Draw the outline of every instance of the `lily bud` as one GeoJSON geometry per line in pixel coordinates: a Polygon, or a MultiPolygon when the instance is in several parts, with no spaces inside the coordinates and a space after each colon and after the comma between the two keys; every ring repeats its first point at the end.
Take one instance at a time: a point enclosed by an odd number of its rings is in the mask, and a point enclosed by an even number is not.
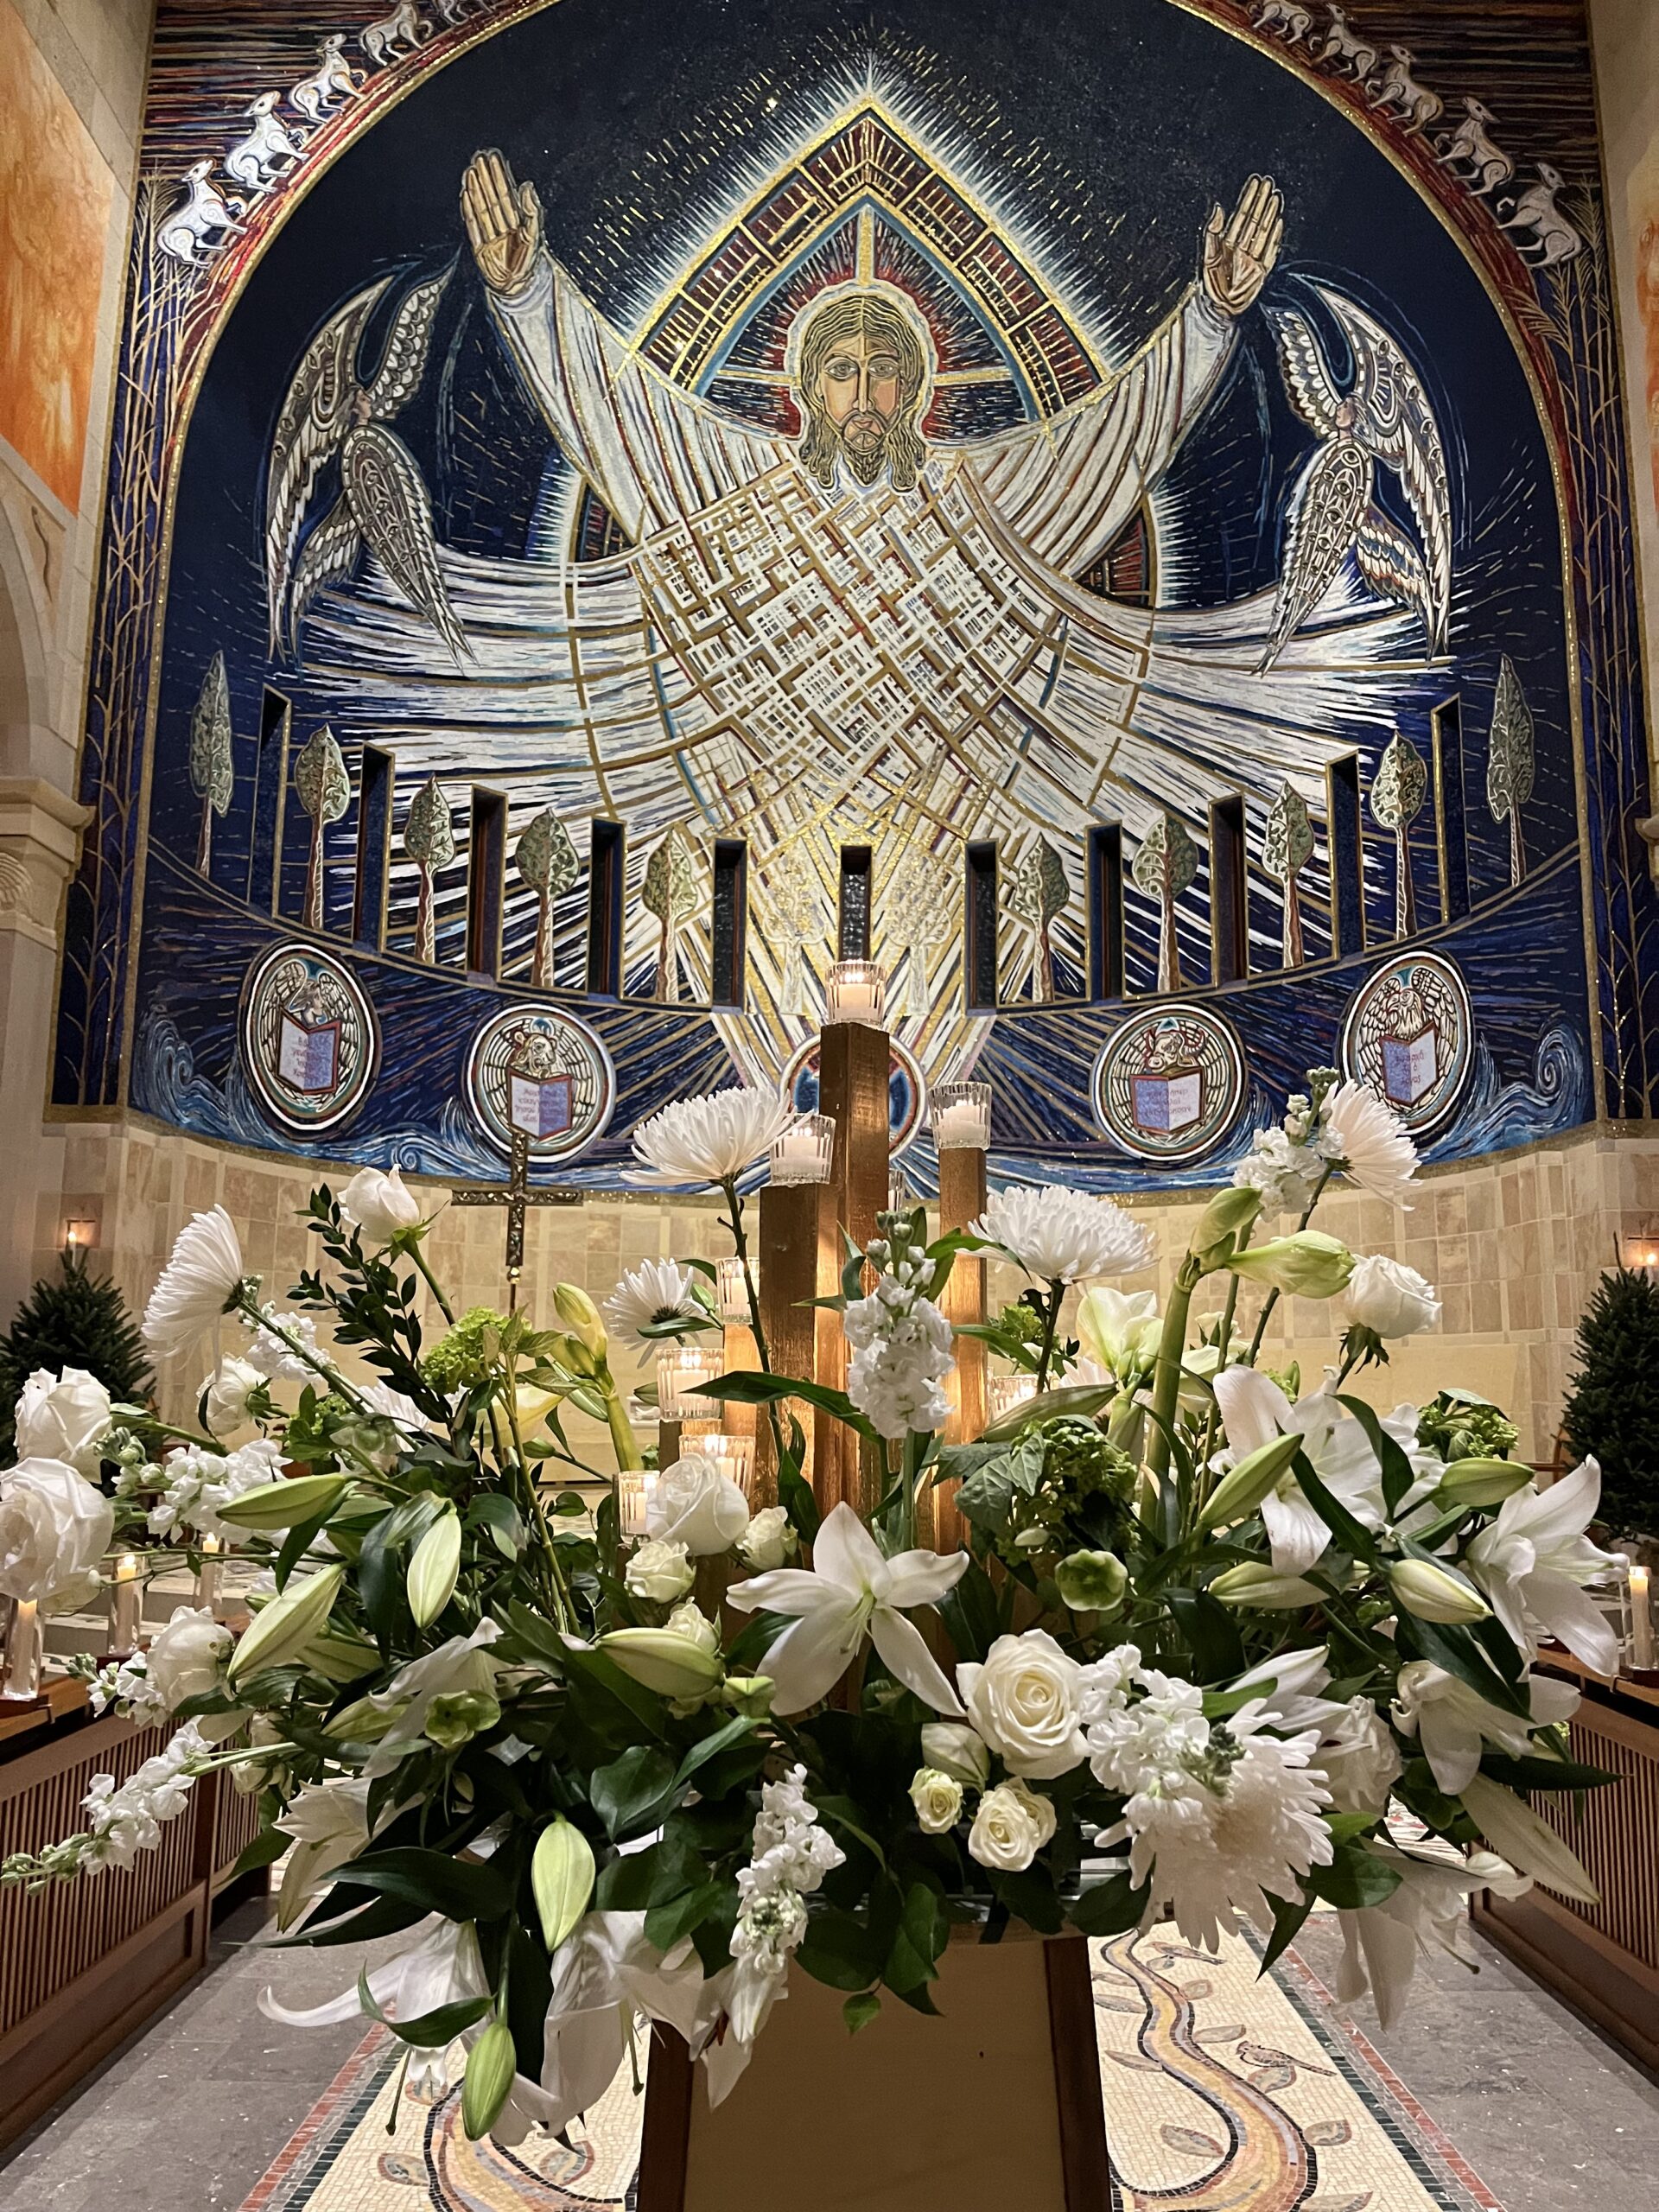
{"type": "Polygon", "coordinates": [[[1128,1578],[1123,1562],[1109,1551],[1077,1551],[1059,1562],[1054,1576],[1063,1601],[1073,1611],[1113,1612],[1122,1605],[1128,1578]]]}
{"type": "Polygon", "coordinates": [[[697,1643],[665,1629],[634,1628],[609,1632],[598,1639],[598,1643],[631,1678],[666,1698],[681,1699],[705,1696],[721,1679],[722,1666],[719,1654],[708,1652],[697,1643]]]}
{"type": "Polygon", "coordinates": [[[557,1952],[585,1914],[595,1882],[595,1859],[588,1839],[569,1820],[557,1816],[542,1833],[534,1849],[531,1869],[531,1888],[549,1955],[557,1952]]]}
{"type": "Polygon", "coordinates": [[[1389,1566],[1389,1578],[1393,1594],[1402,1609],[1415,1617],[1436,1624],[1471,1625],[1489,1617],[1491,1609],[1474,1586],[1461,1576],[1440,1566],[1414,1558],[1405,1558],[1389,1566]]]}
{"type": "Polygon", "coordinates": [[[1323,1602],[1327,1593],[1303,1577],[1277,1573],[1268,1563],[1244,1563],[1226,1570],[1207,1586],[1209,1593],[1229,1605],[1262,1610],[1291,1610],[1323,1602]]]}
{"type": "Polygon", "coordinates": [[[590,1351],[601,1354],[607,1346],[607,1332],[599,1310],[584,1289],[571,1282],[561,1282],[555,1287],[554,1300],[556,1311],[567,1329],[577,1335],[590,1351]]]}
{"type": "Polygon", "coordinates": [[[1353,1254],[1338,1240],[1318,1230],[1305,1230],[1236,1253],[1224,1264],[1240,1278],[1269,1286],[1285,1294],[1321,1299],[1332,1298],[1346,1286],[1356,1264],[1353,1254]]]}
{"type": "Polygon", "coordinates": [[[406,1573],[406,1594],[416,1624],[423,1629],[437,1618],[454,1595],[459,1575],[461,1539],[461,1522],[453,1507],[447,1507],[422,1538],[411,1555],[406,1573]]]}
{"type": "Polygon", "coordinates": [[[599,1358],[581,1335],[567,1334],[560,1338],[554,1348],[554,1357],[572,1375],[590,1378],[596,1376],[600,1370],[599,1358]]]}
{"type": "Polygon", "coordinates": [[[768,1718],[776,1689],[772,1677],[764,1675],[727,1676],[721,1688],[719,1702],[739,1714],[758,1719],[768,1718]]]}
{"type": "Polygon", "coordinates": [[[1531,1471],[1524,1464],[1503,1459],[1471,1458],[1449,1465],[1435,1492],[1436,1502],[1448,1509],[1454,1505],[1477,1507],[1493,1506],[1527,1486],[1532,1481],[1531,1471]]]}
{"type": "Polygon", "coordinates": [[[227,1680],[233,1683],[264,1669],[280,1666],[301,1656],[328,1618],[345,1577],[344,1564],[329,1567],[268,1602],[236,1646],[227,1668],[227,1680]]]}
{"type": "Polygon", "coordinates": [[[975,1788],[982,1788],[989,1777],[989,1749],[973,1728],[963,1723],[940,1721],[924,1725],[920,1732],[923,1758],[927,1765],[975,1788]]]}
{"type": "Polygon", "coordinates": [[[246,1491],[219,1510],[219,1518],[232,1525],[260,1532],[288,1529],[330,1511],[349,1488],[348,1478],[334,1473],[281,1479],[246,1491]]]}
{"type": "Polygon", "coordinates": [[[1207,1205],[1191,1238],[1191,1249],[1201,1261],[1254,1224],[1261,1211],[1262,1193],[1253,1187],[1230,1186],[1217,1192],[1207,1205]]]}
{"type": "Polygon", "coordinates": [[[498,2017],[485,2029],[467,2055],[461,2099],[463,2126],[468,2139],[476,2140],[488,2133],[510,2094],[516,2071],[515,2045],[510,2028],[498,2017]]]}
{"type": "Polygon", "coordinates": [[[387,1732],[397,1715],[374,1704],[372,1698],[365,1695],[346,1707],[326,1724],[322,1733],[333,1739],[346,1742],[373,1742],[387,1732]]]}
{"type": "Polygon", "coordinates": [[[353,1636],[324,1633],[313,1638],[303,1653],[305,1665],[334,1682],[348,1682],[377,1669],[381,1662],[376,1645],[353,1636]]]}
{"type": "Polygon", "coordinates": [[[1199,1527],[1213,1529],[1236,1522],[1255,1510],[1271,1491],[1292,1464],[1303,1442],[1302,1433],[1294,1432],[1272,1439],[1251,1452],[1223,1478],[1199,1510],[1199,1527]]]}

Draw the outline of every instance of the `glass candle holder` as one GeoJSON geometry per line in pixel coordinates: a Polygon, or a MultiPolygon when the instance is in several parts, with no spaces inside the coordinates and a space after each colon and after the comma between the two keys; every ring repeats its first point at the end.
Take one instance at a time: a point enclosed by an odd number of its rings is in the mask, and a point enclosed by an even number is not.
{"type": "Polygon", "coordinates": [[[755,1445],[753,1437],[713,1431],[683,1439],[683,1449],[713,1462],[742,1490],[746,1497],[749,1495],[755,1445]]]}
{"type": "MultiPolygon", "coordinates": [[[[751,1313],[743,1262],[734,1256],[721,1259],[717,1263],[716,1301],[721,1321],[728,1325],[750,1326],[751,1313]]],[[[751,1258],[748,1264],[757,1299],[760,1294],[760,1273],[759,1262],[751,1258]]]]}
{"type": "Polygon", "coordinates": [[[139,1562],[136,1554],[128,1553],[118,1558],[110,1588],[110,1623],[111,1650],[113,1655],[127,1656],[137,1649],[142,1631],[143,1584],[139,1577],[139,1562]]]}
{"type": "Polygon", "coordinates": [[[1036,1377],[1025,1372],[989,1376],[987,1385],[988,1414],[992,1421],[1001,1420],[1036,1395],[1036,1377]]]}
{"type": "Polygon", "coordinates": [[[988,1150],[990,1141],[991,1086],[988,1084],[971,1082],[938,1086],[932,1093],[931,1114],[932,1131],[937,1150],[988,1150]]]}
{"type": "Polygon", "coordinates": [[[43,1631],[35,1600],[18,1600],[9,1603],[0,1600],[0,1617],[9,1609],[10,1614],[0,1652],[0,1702],[33,1703],[40,1698],[43,1663],[43,1631]]]}
{"type": "Polygon", "coordinates": [[[772,1146],[770,1158],[770,1181],[776,1185],[791,1185],[827,1183],[830,1179],[835,1138],[834,1118],[823,1114],[805,1114],[796,1116],[780,1133],[772,1146]]]}
{"type": "Polygon", "coordinates": [[[830,966],[826,980],[825,1025],[852,1023],[879,1029],[885,1025],[886,973],[880,964],[868,960],[842,960],[830,966]]]}
{"type": "Polygon", "coordinates": [[[1652,1674],[1659,1665],[1659,1637],[1656,1633],[1650,1571],[1645,1564],[1631,1560],[1627,1569],[1630,1611],[1629,1659],[1632,1672],[1641,1675],[1652,1674]]]}
{"type": "Polygon", "coordinates": [[[701,1395],[700,1386],[715,1379],[723,1370],[723,1356],[720,1351],[704,1351],[694,1345],[684,1345],[658,1356],[656,1366],[659,1419],[666,1423],[718,1420],[721,1412],[718,1402],[701,1395]]]}
{"type": "Polygon", "coordinates": [[[202,1537],[200,1565],[196,1580],[195,1604],[198,1609],[205,1608],[213,1612],[217,1618],[223,1560],[223,1547],[219,1539],[212,1534],[202,1537]]]}
{"type": "Polygon", "coordinates": [[[620,1469],[616,1478],[620,1534],[626,1539],[643,1539],[648,1533],[649,1505],[657,1479],[655,1472],[644,1469],[620,1469]]]}

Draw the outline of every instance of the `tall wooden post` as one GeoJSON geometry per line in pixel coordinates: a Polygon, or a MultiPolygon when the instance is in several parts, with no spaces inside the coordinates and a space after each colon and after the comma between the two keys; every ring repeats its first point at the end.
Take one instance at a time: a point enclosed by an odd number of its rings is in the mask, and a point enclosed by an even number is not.
{"type": "MultiPolygon", "coordinates": [[[[938,1152],[940,1234],[967,1228],[983,1213],[988,1197],[987,1153],[976,1147],[948,1147],[938,1152]]],[[[979,1436],[986,1424],[987,1348],[982,1340],[957,1337],[953,1346],[957,1364],[957,1408],[946,1426],[949,1442],[969,1441],[979,1436]]],[[[943,1310],[954,1326],[984,1321],[986,1310],[986,1264],[978,1255],[957,1254],[943,1296],[943,1310]]],[[[931,1541],[936,1549],[947,1552],[963,1547],[966,1531],[954,1502],[956,1484],[937,1485],[927,1494],[932,1503],[931,1541]]]]}
{"type": "MultiPolygon", "coordinates": [[[[818,1294],[818,1225],[821,1190],[817,1185],[767,1185],[759,1192],[760,1306],[773,1373],[812,1376],[817,1316],[810,1303],[818,1294]]],[[[763,1414],[754,1425],[755,1447],[751,1504],[755,1511],[777,1503],[777,1465],[771,1422],[763,1414]]],[[[787,1401],[778,1408],[781,1427],[796,1408],[787,1401]]],[[[810,1468],[812,1429],[807,1423],[810,1468]]]]}
{"type": "MultiPolygon", "coordinates": [[[[839,1287],[844,1250],[842,1229],[862,1246],[876,1234],[876,1217],[887,1205],[889,1151],[889,1044],[887,1033],[853,1023],[834,1023],[823,1029],[820,1043],[820,1110],[835,1120],[836,1132],[830,1179],[819,1187],[817,1297],[833,1296],[839,1287]]],[[[814,1488],[820,1510],[826,1514],[842,1499],[859,1510],[876,1502],[866,1491],[880,1482],[879,1468],[863,1469],[859,1439],[832,1417],[820,1412],[815,1421],[814,1488]]],[[[839,1313],[821,1310],[817,1316],[817,1357],[812,1370],[822,1385],[843,1389],[849,1359],[839,1313]]]]}

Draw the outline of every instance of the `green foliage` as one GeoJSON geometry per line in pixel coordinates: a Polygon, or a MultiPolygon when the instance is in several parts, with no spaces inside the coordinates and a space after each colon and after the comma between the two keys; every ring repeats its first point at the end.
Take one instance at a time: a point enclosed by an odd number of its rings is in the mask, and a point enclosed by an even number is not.
{"type": "Polygon", "coordinates": [[[1508,1458],[1518,1440],[1518,1429],[1495,1404],[1469,1394],[1445,1390],[1421,1409],[1417,1440],[1421,1446],[1436,1452],[1447,1465],[1467,1459],[1508,1458]]]}
{"type": "Polygon", "coordinates": [[[432,1386],[445,1392],[476,1389],[488,1380],[497,1361],[500,1332],[507,1326],[508,1318],[496,1310],[480,1306],[469,1310],[433,1345],[423,1362],[423,1374],[432,1386]]]}
{"type": "Polygon", "coordinates": [[[62,1255],[62,1280],[40,1279],[15,1317],[10,1331],[0,1342],[0,1446],[9,1456],[14,1443],[13,1418],[16,1402],[29,1373],[43,1368],[57,1373],[68,1365],[95,1375],[118,1403],[146,1403],[154,1379],[144,1344],[119,1290],[111,1281],[89,1275],[84,1251],[66,1251],[62,1255]]]}
{"type": "Polygon", "coordinates": [[[1602,1520],[1618,1534],[1659,1532],[1659,1287],[1644,1273],[1620,1268],[1604,1274],[1580,1324],[1576,1338],[1580,1366],[1564,1408],[1563,1428],[1575,1456],[1593,1455],[1602,1468],[1602,1520]]]}

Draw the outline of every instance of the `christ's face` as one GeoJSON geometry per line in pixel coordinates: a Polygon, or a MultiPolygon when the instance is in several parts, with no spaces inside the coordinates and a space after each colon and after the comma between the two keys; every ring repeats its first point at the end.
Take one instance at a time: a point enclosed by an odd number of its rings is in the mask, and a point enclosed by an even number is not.
{"type": "Polygon", "coordinates": [[[882,340],[859,331],[836,344],[823,364],[818,380],[817,397],[850,456],[868,466],[880,452],[901,404],[901,365],[896,354],[882,340]]]}

